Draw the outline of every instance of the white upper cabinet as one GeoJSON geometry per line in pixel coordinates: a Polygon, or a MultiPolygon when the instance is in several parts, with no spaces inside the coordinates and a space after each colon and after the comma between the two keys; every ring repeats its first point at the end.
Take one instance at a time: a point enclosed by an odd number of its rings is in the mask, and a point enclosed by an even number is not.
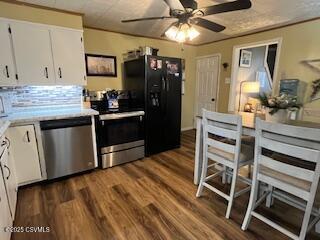
{"type": "Polygon", "coordinates": [[[0,61],[0,85],[3,86],[9,86],[16,85],[17,81],[15,77],[15,68],[13,58],[12,46],[10,36],[10,32],[9,25],[7,22],[0,20],[0,54],[1,52],[0,61]]]}
{"type": "Polygon", "coordinates": [[[53,65],[53,60],[52,56],[50,36],[49,31],[46,27],[26,23],[14,22],[10,24],[12,35],[15,59],[16,60],[19,85],[51,85],[55,83],[55,75],[53,65]]]}
{"type": "Polygon", "coordinates": [[[21,85],[87,85],[85,63],[83,39],[83,33],[81,30],[71,29],[55,26],[27,22],[0,18],[0,86],[21,85]]]}
{"type": "Polygon", "coordinates": [[[53,54],[56,77],[56,84],[61,85],[86,85],[86,78],[84,57],[83,36],[82,32],[55,28],[57,29],[51,29],[50,34],[51,34],[52,50],[53,54]]]}

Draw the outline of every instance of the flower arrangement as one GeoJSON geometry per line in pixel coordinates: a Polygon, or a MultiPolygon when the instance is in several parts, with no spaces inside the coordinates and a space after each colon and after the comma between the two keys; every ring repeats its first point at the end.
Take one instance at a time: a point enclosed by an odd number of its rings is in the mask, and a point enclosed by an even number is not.
{"type": "Polygon", "coordinates": [[[317,98],[317,96],[320,91],[320,79],[316,79],[318,80],[314,80],[312,83],[312,87],[311,100],[316,100],[317,98]]]}
{"type": "Polygon", "coordinates": [[[261,105],[271,109],[268,113],[272,115],[276,113],[281,109],[283,109],[292,111],[296,111],[303,105],[299,103],[298,104],[297,97],[290,96],[286,94],[282,94],[278,96],[272,96],[266,94],[266,93],[262,93],[264,94],[259,95],[259,99],[261,103],[261,105]]]}

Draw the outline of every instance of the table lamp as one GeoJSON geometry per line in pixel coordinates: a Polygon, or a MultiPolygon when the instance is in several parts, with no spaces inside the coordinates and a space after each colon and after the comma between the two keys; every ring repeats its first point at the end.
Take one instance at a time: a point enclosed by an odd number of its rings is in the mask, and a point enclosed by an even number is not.
{"type": "Polygon", "coordinates": [[[242,81],[240,84],[239,102],[238,107],[238,112],[240,112],[240,108],[241,102],[242,92],[247,93],[259,93],[260,89],[260,82],[254,81],[242,81]]]}

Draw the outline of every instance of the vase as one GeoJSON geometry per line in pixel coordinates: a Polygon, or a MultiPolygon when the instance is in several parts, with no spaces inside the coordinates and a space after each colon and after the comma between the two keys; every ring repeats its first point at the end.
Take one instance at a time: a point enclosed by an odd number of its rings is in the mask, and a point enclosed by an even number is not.
{"type": "Polygon", "coordinates": [[[275,113],[272,116],[269,112],[272,110],[270,108],[266,108],[265,117],[266,117],[266,121],[273,122],[282,123],[286,123],[288,119],[288,113],[287,109],[280,109],[275,113]]]}

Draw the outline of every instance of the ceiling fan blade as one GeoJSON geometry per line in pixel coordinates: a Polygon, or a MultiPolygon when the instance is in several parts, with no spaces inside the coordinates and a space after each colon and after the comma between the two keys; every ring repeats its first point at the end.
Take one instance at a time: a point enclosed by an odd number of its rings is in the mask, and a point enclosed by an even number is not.
{"type": "Polygon", "coordinates": [[[180,1],[178,0],[164,0],[171,10],[176,10],[185,11],[184,7],[180,1]]]}
{"type": "Polygon", "coordinates": [[[185,9],[197,9],[197,5],[198,5],[196,1],[192,0],[180,0],[181,3],[185,9]]]}
{"type": "Polygon", "coordinates": [[[158,20],[165,19],[174,18],[170,16],[162,16],[160,17],[154,17],[142,18],[134,19],[124,20],[120,21],[123,23],[134,22],[140,21],[153,20],[158,20]]]}
{"type": "Polygon", "coordinates": [[[179,21],[175,21],[177,22],[174,22],[168,26],[162,34],[161,37],[165,37],[165,34],[167,30],[168,30],[173,26],[178,25],[179,21]]]}
{"type": "Polygon", "coordinates": [[[250,0],[236,0],[238,1],[229,2],[211,6],[195,10],[195,11],[199,11],[203,12],[204,16],[221,13],[235,11],[240,10],[247,9],[251,8],[252,4],[250,0]]]}
{"type": "Polygon", "coordinates": [[[225,27],[219,24],[209,21],[205,19],[199,18],[195,18],[191,19],[191,24],[193,24],[207,29],[216,32],[220,32],[224,30],[225,28],[225,27]]]}

